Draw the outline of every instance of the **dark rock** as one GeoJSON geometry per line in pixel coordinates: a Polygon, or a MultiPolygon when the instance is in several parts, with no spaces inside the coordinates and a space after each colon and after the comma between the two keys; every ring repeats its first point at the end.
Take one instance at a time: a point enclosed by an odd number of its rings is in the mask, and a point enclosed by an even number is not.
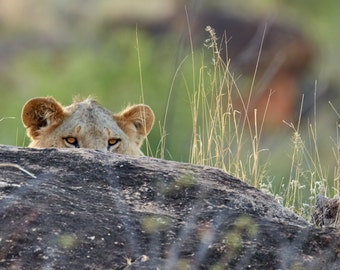
{"type": "Polygon", "coordinates": [[[0,146],[0,269],[213,269],[281,269],[340,269],[340,231],[334,228],[316,228],[280,205],[272,197],[217,169],[144,157],[135,158],[91,150],[35,149],[0,146]]]}
{"type": "Polygon", "coordinates": [[[340,198],[339,196],[335,196],[335,197],[331,199],[327,198],[320,194],[317,197],[316,204],[313,211],[312,218],[312,222],[316,225],[320,227],[326,226],[330,226],[340,228],[340,198]]]}

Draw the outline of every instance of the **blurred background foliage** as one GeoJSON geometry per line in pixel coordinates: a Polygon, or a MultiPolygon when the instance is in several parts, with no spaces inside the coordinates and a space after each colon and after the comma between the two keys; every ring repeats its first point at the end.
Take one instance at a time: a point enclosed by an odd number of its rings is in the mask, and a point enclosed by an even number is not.
{"type": "MultiPolygon", "coordinates": [[[[160,130],[165,126],[165,158],[188,162],[193,132],[191,113],[190,96],[195,90],[195,80],[202,66],[212,69],[211,52],[204,41],[210,38],[204,27],[218,22],[216,18],[230,17],[248,23],[258,22],[255,28],[259,32],[257,36],[261,41],[264,31],[259,25],[277,25],[291,29],[297,33],[296,37],[307,44],[308,63],[298,71],[292,70],[294,76],[298,74],[297,92],[291,119],[281,119],[263,133],[260,148],[264,149],[261,161],[265,167],[268,181],[275,184],[274,190],[278,191],[280,186],[291,173],[292,141],[294,130],[281,120],[287,121],[297,127],[302,96],[304,96],[303,112],[299,130],[309,143],[314,144],[309,130],[310,124],[316,124],[318,151],[326,180],[333,181],[337,166],[338,114],[334,111],[338,108],[340,79],[339,20],[340,1],[335,0],[317,1],[265,0],[244,1],[232,0],[199,0],[195,1],[177,0],[84,1],[46,0],[0,0],[0,120],[0,143],[25,147],[28,143],[20,116],[22,106],[28,99],[38,96],[53,96],[64,105],[70,104],[74,96],[93,96],[103,105],[112,111],[117,112],[129,104],[144,102],[152,107],[156,116],[156,124],[149,137],[153,157],[161,157],[160,143],[164,135],[160,130]],[[190,36],[193,42],[194,50],[190,49],[190,36]],[[335,108],[329,105],[330,100],[335,108]]],[[[246,96],[257,66],[253,62],[245,68],[238,68],[237,60],[246,53],[241,50],[237,56],[230,55],[231,68],[235,63],[233,73],[241,92],[246,96]]],[[[247,28],[236,29],[228,40],[236,39],[247,32],[247,28]]],[[[222,25],[215,27],[223,29],[232,27],[222,21],[222,25]]],[[[283,43],[289,43],[290,33],[287,37],[281,36],[283,43]]],[[[280,39],[280,32],[273,36],[273,43],[280,39]]],[[[216,34],[221,41],[223,30],[216,34]]],[[[266,57],[265,45],[261,56],[266,57]]],[[[281,47],[274,45],[279,53],[281,47]]],[[[257,47],[256,59],[260,51],[257,47]]],[[[264,73],[259,73],[259,81],[264,73]]],[[[271,119],[270,114],[265,117],[271,119]]]]}

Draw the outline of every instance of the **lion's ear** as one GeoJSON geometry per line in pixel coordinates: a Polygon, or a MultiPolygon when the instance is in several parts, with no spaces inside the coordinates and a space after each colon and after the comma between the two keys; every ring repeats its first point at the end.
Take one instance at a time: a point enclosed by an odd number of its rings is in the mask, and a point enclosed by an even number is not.
{"type": "Polygon", "coordinates": [[[23,107],[22,112],[22,121],[27,131],[28,136],[33,139],[37,137],[41,128],[60,124],[64,118],[65,114],[63,108],[54,98],[50,97],[40,97],[38,98],[34,98],[27,101],[23,107]]]}
{"type": "Polygon", "coordinates": [[[138,146],[140,146],[143,140],[147,135],[150,131],[154,123],[154,114],[152,110],[149,106],[142,104],[137,104],[139,105],[134,105],[125,109],[125,110],[118,114],[114,115],[114,118],[119,126],[131,139],[135,141],[138,146]]]}

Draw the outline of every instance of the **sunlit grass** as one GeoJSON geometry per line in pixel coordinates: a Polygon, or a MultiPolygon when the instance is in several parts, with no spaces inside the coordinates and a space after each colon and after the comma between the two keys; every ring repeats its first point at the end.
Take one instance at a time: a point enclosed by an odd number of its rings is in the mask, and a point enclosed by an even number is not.
{"type": "MultiPolygon", "coordinates": [[[[292,123],[286,123],[291,129],[291,141],[285,148],[290,156],[291,168],[287,179],[283,179],[284,184],[277,188],[271,187],[279,183],[272,183],[276,176],[267,174],[270,170],[270,160],[263,153],[271,150],[262,148],[263,127],[271,94],[269,96],[263,119],[258,119],[256,109],[249,114],[252,86],[248,98],[244,101],[234,75],[230,72],[228,60],[221,59],[220,52],[221,45],[217,43],[217,39],[212,28],[206,28],[210,35],[208,47],[203,52],[210,54],[212,59],[209,63],[206,56],[201,56],[201,66],[197,69],[195,63],[195,57],[192,50],[192,72],[196,73],[190,78],[195,81],[188,85],[192,85],[193,89],[187,88],[192,116],[192,138],[190,150],[190,163],[217,167],[245,181],[255,187],[271,193],[286,207],[309,220],[318,193],[330,197],[339,194],[339,180],[340,174],[339,163],[338,138],[334,145],[334,151],[335,167],[333,176],[327,175],[330,168],[325,168],[319,153],[318,133],[316,120],[308,124],[308,139],[303,137],[301,131],[301,114],[296,125],[292,123]],[[251,114],[254,119],[249,119],[251,114]],[[334,181],[329,181],[331,177],[334,181]]],[[[189,80],[190,76],[182,78],[186,81],[189,80]]],[[[316,119],[316,108],[314,118],[316,119]]]]}
{"type": "Polygon", "coordinates": [[[8,119],[15,119],[15,117],[2,117],[4,118],[0,118],[0,122],[5,120],[8,119]]]}
{"type": "Polygon", "coordinates": [[[230,173],[239,178],[249,181],[250,184],[256,187],[260,187],[266,169],[260,165],[261,153],[264,150],[260,148],[260,144],[263,125],[263,120],[259,122],[256,115],[256,110],[254,115],[255,119],[250,120],[247,112],[249,108],[251,94],[248,100],[244,100],[239,89],[235,79],[229,68],[229,62],[221,58],[220,51],[220,46],[217,42],[217,38],[212,28],[207,27],[207,31],[210,35],[207,49],[211,54],[212,64],[205,64],[205,58],[203,57],[198,74],[198,81],[196,84],[196,89],[192,92],[188,89],[189,96],[192,115],[193,127],[190,161],[192,163],[211,166],[220,168],[230,173]]]}

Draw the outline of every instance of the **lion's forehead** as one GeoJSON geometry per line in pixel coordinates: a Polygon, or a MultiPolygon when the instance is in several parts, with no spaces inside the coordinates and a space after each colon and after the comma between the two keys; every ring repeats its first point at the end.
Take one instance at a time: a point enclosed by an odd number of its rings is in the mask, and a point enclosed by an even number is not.
{"type": "Polygon", "coordinates": [[[95,103],[83,102],[82,103],[74,105],[68,108],[69,110],[69,114],[63,122],[60,128],[63,129],[87,135],[98,136],[114,136],[116,135],[121,136],[123,133],[114,119],[112,113],[95,103]]]}

